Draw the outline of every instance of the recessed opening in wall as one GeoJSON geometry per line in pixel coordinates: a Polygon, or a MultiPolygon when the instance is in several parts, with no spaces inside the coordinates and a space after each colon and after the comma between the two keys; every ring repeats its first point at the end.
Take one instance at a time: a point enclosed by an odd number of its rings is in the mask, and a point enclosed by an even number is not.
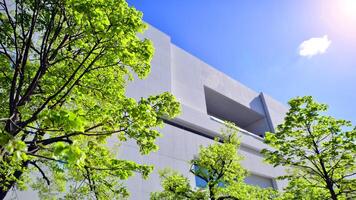
{"type": "Polygon", "coordinates": [[[263,137],[265,132],[270,131],[269,128],[268,123],[265,117],[261,114],[231,99],[208,87],[204,87],[205,96],[207,111],[208,115],[212,116],[221,120],[225,120],[230,121],[234,123],[241,128],[257,135],[263,137]]]}
{"type": "Polygon", "coordinates": [[[258,186],[262,188],[275,188],[273,183],[273,179],[260,176],[254,174],[250,174],[249,176],[245,178],[244,182],[250,185],[258,186]]]}

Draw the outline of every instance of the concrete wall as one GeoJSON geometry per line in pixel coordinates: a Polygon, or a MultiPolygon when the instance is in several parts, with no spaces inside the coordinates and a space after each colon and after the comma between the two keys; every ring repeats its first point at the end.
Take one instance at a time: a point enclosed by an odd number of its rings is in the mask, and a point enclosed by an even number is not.
{"type": "Polygon", "coordinates": [[[287,113],[288,109],[287,107],[282,104],[271,97],[264,93],[261,93],[260,97],[265,108],[266,114],[267,117],[270,124],[270,125],[273,129],[272,131],[276,131],[274,130],[277,126],[283,122],[285,113],[287,113]]]}
{"type": "Polygon", "coordinates": [[[154,95],[159,94],[166,91],[171,91],[172,81],[171,54],[170,50],[171,46],[171,41],[170,37],[163,33],[152,27],[145,32],[145,37],[148,37],[154,44],[155,51],[155,55],[151,63],[151,72],[147,78],[142,80],[135,76],[135,80],[127,85],[127,95],[134,98],[138,99],[141,97],[146,97],[150,95],[154,95]]]}
{"type": "Polygon", "coordinates": [[[264,115],[264,109],[262,104],[254,99],[259,98],[259,94],[219,71],[218,71],[207,64],[176,46],[173,43],[171,49],[172,58],[173,86],[173,93],[185,104],[203,113],[206,113],[205,97],[204,92],[204,86],[208,87],[241,104],[259,113],[264,115]]]}
{"type": "MultiPolygon", "coordinates": [[[[149,79],[134,83],[129,86],[128,94],[137,97],[162,91],[171,91],[182,104],[182,114],[168,124],[161,130],[163,137],[158,140],[160,150],[147,156],[140,156],[134,144],[124,144],[121,152],[123,157],[143,163],[155,165],[155,170],[148,180],[143,180],[139,177],[134,177],[129,180],[127,185],[132,194],[131,199],[149,199],[149,192],[161,190],[158,170],[168,167],[175,169],[190,178],[191,184],[195,187],[195,178],[189,171],[190,167],[189,162],[198,152],[199,146],[206,146],[213,142],[212,137],[219,136],[219,132],[223,126],[219,121],[209,116],[207,111],[206,88],[216,91],[225,98],[239,105],[239,111],[245,110],[243,117],[253,119],[253,116],[247,116],[249,112],[261,117],[245,126],[246,129],[258,132],[273,131],[275,126],[281,123],[287,108],[272,98],[262,93],[256,92],[215,69],[197,58],[171,43],[169,37],[151,26],[148,36],[155,42],[156,53],[153,61],[152,72],[149,79]],[[142,91],[142,85],[145,85],[145,91],[142,91]]],[[[241,164],[252,174],[245,182],[263,187],[273,186],[274,188],[281,189],[285,183],[281,181],[276,181],[275,178],[284,174],[284,168],[276,168],[265,163],[260,152],[263,148],[270,148],[263,143],[263,138],[246,131],[241,131],[241,147],[239,153],[245,157],[241,164]]]]}

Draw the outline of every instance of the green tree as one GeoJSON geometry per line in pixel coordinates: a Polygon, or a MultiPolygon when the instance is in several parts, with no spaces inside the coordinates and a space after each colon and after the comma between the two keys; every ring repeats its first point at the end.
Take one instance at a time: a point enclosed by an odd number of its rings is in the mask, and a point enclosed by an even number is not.
{"type": "Polygon", "coordinates": [[[328,191],[322,188],[316,187],[309,187],[308,185],[308,181],[303,178],[298,178],[300,179],[294,179],[290,180],[286,188],[284,188],[284,192],[278,200],[306,200],[325,199],[328,195],[328,191]]]}
{"type": "Polygon", "coordinates": [[[209,195],[208,194],[205,190],[201,189],[200,188],[195,190],[191,186],[189,182],[189,179],[178,173],[170,169],[165,169],[161,171],[160,172],[161,184],[163,188],[163,191],[157,192],[153,192],[152,191],[150,200],[189,200],[187,199],[195,200],[199,200],[208,199],[209,195]]]}
{"type": "Polygon", "coordinates": [[[232,200],[236,199],[243,200],[249,200],[254,199],[265,200],[277,198],[279,194],[275,191],[271,189],[265,189],[245,184],[243,181],[247,174],[247,171],[239,164],[242,158],[238,153],[240,143],[237,134],[236,128],[232,124],[228,124],[227,129],[223,131],[221,142],[217,138],[215,143],[206,147],[201,147],[197,157],[191,161],[191,169],[189,171],[206,182],[206,188],[193,188],[189,183],[189,179],[176,172],[164,171],[161,174],[163,191],[159,192],[155,192],[150,195],[152,200],[164,199],[169,200],[194,199],[219,200],[228,199],[232,200]]]}
{"type": "Polygon", "coordinates": [[[356,127],[352,126],[351,122],[344,120],[339,120],[323,114],[327,109],[326,105],[315,102],[311,96],[298,97],[289,101],[290,108],[286,115],[284,123],[278,126],[276,133],[267,133],[265,140],[266,143],[274,148],[273,150],[263,149],[266,160],[276,166],[281,165],[290,168],[290,173],[286,176],[282,177],[290,180],[291,184],[288,188],[297,193],[299,190],[301,196],[304,190],[311,191],[316,194],[325,194],[324,199],[330,198],[334,200],[347,198],[350,199],[355,198],[356,192],[356,181],[355,177],[356,171],[356,127]]]}
{"type": "Polygon", "coordinates": [[[29,183],[38,190],[41,198],[104,199],[120,198],[129,195],[120,181],[127,178],[136,172],[146,177],[153,167],[125,160],[118,159],[116,155],[108,149],[106,143],[108,139],[116,139],[118,143],[130,138],[135,140],[142,154],[146,154],[158,148],[154,141],[159,135],[156,127],[163,125],[162,118],[171,118],[179,113],[179,105],[171,94],[165,93],[136,101],[125,96],[125,87],[128,81],[133,79],[133,73],[142,79],[148,75],[154,50],[151,41],[137,37],[147,28],[142,19],[142,13],[129,6],[125,0],[1,0],[0,5],[0,156],[0,199],[4,198],[10,189],[14,187],[24,188],[29,183]],[[29,176],[37,171],[38,176],[29,176]]]}

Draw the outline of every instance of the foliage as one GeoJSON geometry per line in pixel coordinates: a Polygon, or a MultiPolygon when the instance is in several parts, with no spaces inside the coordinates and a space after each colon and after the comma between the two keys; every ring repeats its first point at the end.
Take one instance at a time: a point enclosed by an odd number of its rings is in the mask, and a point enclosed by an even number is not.
{"type": "Polygon", "coordinates": [[[16,186],[24,189],[28,182],[37,190],[42,198],[51,199],[57,197],[76,199],[108,199],[125,197],[128,193],[120,181],[129,177],[135,172],[147,177],[152,167],[120,159],[105,146],[108,139],[116,139],[118,143],[130,139],[135,140],[142,154],[146,154],[158,148],[154,140],[160,135],[156,128],[163,125],[162,118],[171,118],[179,113],[179,105],[171,94],[165,93],[136,101],[125,96],[125,87],[128,81],[133,79],[133,73],[142,79],[148,75],[154,50],[151,41],[137,37],[146,27],[142,20],[142,14],[122,0],[1,0],[0,5],[0,149],[0,199],[4,198],[10,188],[16,186]],[[28,175],[34,171],[38,172],[37,178],[28,175]]]}
{"type": "Polygon", "coordinates": [[[288,175],[282,178],[289,179],[291,184],[289,187],[293,193],[299,193],[299,195],[304,195],[305,190],[311,191],[311,194],[325,194],[324,199],[330,198],[333,199],[355,198],[356,192],[356,181],[355,177],[356,171],[356,167],[355,163],[356,157],[356,127],[352,127],[351,122],[344,120],[339,120],[323,114],[327,109],[326,105],[315,102],[311,96],[298,97],[289,101],[290,109],[286,115],[284,123],[278,126],[276,133],[267,133],[265,142],[273,147],[274,150],[263,149],[266,160],[276,166],[281,165],[293,169],[288,175]]]}
{"type": "Polygon", "coordinates": [[[236,131],[237,129],[233,125],[228,123],[227,128],[223,133],[222,139],[216,139],[215,143],[206,147],[201,147],[199,153],[196,158],[191,161],[192,166],[191,167],[190,172],[204,180],[207,183],[205,188],[193,188],[189,183],[189,179],[176,172],[164,171],[161,174],[163,191],[159,192],[155,192],[151,194],[151,200],[162,199],[168,200],[189,199],[209,199],[213,200],[232,199],[246,200],[255,199],[272,199],[278,197],[279,194],[275,191],[271,189],[264,189],[245,184],[243,181],[247,174],[247,172],[240,164],[242,157],[238,155],[239,141],[236,131]]]}
{"type": "Polygon", "coordinates": [[[278,200],[306,200],[325,199],[328,195],[328,191],[322,188],[314,187],[310,187],[309,188],[308,183],[304,178],[300,178],[298,179],[293,179],[289,181],[288,186],[284,189],[285,191],[278,200]]]}
{"type": "Polygon", "coordinates": [[[163,189],[163,191],[159,192],[155,192],[151,193],[151,199],[154,200],[182,200],[193,199],[191,200],[197,199],[195,200],[202,199],[208,199],[208,193],[203,189],[201,189],[193,190],[189,182],[188,178],[187,178],[180,174],[176,172],[169,169],[165,169],[161,171],[160,170],[160,175],[162,182],[161,182],[163,189]]]}
{"type": "MultiPolygon", "coordinates": [[[[261,188],[257,186],[249,185],[243,182],[235,182],[230,186],[226,188],[222,188],[222,194],[225,194],[225,196],[230,196],[235,198],[231,198],[229,199],[250,200],[272,200],[283,199],[280,197],[284,196],[277,191],[271,188],[261,188]]],[[[222,198],[225,199],[227,198],[222,198]]]]}

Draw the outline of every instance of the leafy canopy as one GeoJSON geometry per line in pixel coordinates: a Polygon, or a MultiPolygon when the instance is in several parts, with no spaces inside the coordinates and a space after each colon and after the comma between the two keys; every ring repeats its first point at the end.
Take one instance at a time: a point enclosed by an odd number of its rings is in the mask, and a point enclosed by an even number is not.
{"type": "Polygon", "coordinates": [[[242,157],[238,154],[238,150],[240,143],[237,134],[237,128],[228,122],[226,129],[223,132],[222,140],[216,139],[215,143],[206,147],[201,147],[199,152],[195,159],[191,160],[192,165],[190,171],[192,173],[206,182],[206,188],[193,188],[190,184],[188,179],[179,173],[165,170],[161,174],[163,191],[159,192],[155,192],[150,195],[152,200],[161,199],[170,200],[193,199],[207,199],[215,200],[230,199],[230,200],[237,199],[241,200],[260,199],[273,199],[278,197],[278,193],[271,189],[264,189],[245,184],[243,181],[247,174],[247,172],[240,164],[242,157]]]}
{"type": "Polygon", "coordinates": [[[356,127],[352,126],[351,122],[344,120],[340,120],[323,114],[328,110],[326,105],[315,102],[310,95],[305,97],[298,97],[289,101],[290,109],[286,115],[284,123],[278,126],[276,133],[267,133],[265,140],[267,144],[272,146],[275,150],[263,150],[266,160],[276,166],[280,165],[288,167],[292,169],[290,174],[282,178],[289,179],[291,184],[289,188],[299,195],[303,195],[304,191],[308,190],[317,195],[323,194],[324,198],[339,199],[347,198],[351,199],[356,197],[356,181],[355,177],[356,173],[356,127]]]}
{"type": "Polygon", "coordinates": [[[121,159],[107,148],[107,139],[116,139],[118,143],[130,139],[135,140],[142,154],[146,154],[158,148],[154,141],[160,134],[155,128],[163,125],[161,118],[170,118],[179,114],[179,105],[171,94],[165,93],[136,101],[125,96],[125,86],[135,73],[140,78],[146,77],[150,70],[150,63],[154,51],[152,43],[146,39],[141,39],[137,36],[144,31],[146,27],[142,20],[142,13],[131,7],[123,0],[1,0],[0,5],[0,168],[0,199],[4,197],[11,188],[16,186],[22,188],[29,182],[39,193],[40,197],[46,199],[60,198],[81,199],[108,199],[124,197],[128,195],[120,180],[126,179],[135,172],[147,177],[152,167],[121,159]],[[29,176],[33,172],[37,172],[37,176],[29,176]]]}

